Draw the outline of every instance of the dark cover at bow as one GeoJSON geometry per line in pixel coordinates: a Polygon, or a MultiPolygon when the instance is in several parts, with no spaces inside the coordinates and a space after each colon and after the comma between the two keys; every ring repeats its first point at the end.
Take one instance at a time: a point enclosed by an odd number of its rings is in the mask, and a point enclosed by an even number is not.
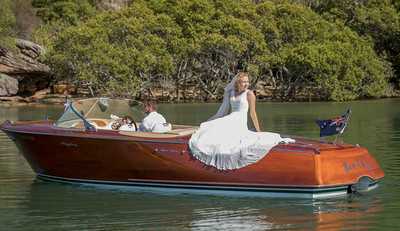
{"type": "Polygon", "coordinates": [[[331,119],[323,120],[317,120],[316,122],[320,128],[320,137],[328,136],[338,134],[342,134],[347,125],[351,112],[349,108],[344,115],[331,119]]]}

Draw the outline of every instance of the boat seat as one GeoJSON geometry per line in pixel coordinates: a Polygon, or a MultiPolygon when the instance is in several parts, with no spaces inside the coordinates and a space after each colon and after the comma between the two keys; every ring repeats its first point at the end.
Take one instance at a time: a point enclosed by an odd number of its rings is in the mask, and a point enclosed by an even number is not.
{"type": "Polygon", "coordinates": [[[198,128],[199,127],[191,126],[185,126],[185,128],[175,129],[174,129],[169,132],[164,133],[146,132],[133,132],[123,131],[119,131],[119,134],[136,137],[147,138],[172,138],[177,137],[190,135],[194,133],[198,128]]]}
{"type": "MultiPolygon", "coordinates": [[[[109,121],[105,119],[89,119],[89,122],[97,128],[104,129],[106,129],[107,124],[108,126],[109,121]]],[[[69,127],[73,128],[84,129],[84,125],[83,121],[79,120],[78,122],[74,123],[69,127]]]]}
{"type": "MultiPolygon", "coordinates": [[[[192,134],[196,131],[198,127],[194,126],[183,125],[179,125],[173,124],[172,126],[172,130],[168,132],[162,133],[149,132],[135,131],[119,131],[119,133],[125,135],[138,137],[155,138],[171,138],[175,137],[191,135],[192,134]]],[[[111,121],[107,119],[100,119],[96,118],[96,119],[92,118],[94,119],[89,119],[89,122],[94,125],[97,129],[109,130],[113,130],[108,126],[111,121]]],[[[75,128],[84,129],[84,125],[82,121],[78,121],[78,122],[73,124],[71,127],[75,128]]],[[[139,127],[141,123],[137,123],[138,128],[139,127]]]]}
{"type": "Polygon", "coordinates": [[[182,136],[180,135],[187,135],[192,134],[196,131],[198,127],[192,127],[190,128],[184,128],[178,129],[174,129],[168,132],[166,132],[166,134],[170,134],[182,136]]]}
{"type": "Polygon", "coordinates": [[[96,124],[96,126],[100,127],[104,127],[107,126],[108,122],[103,119],[91,119],[90,121],[96,124]]]}

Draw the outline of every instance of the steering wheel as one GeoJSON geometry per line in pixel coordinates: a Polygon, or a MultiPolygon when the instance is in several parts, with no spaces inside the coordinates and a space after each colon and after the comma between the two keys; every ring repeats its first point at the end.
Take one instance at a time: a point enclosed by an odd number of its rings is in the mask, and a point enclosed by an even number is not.
{"type": "Polygon", "coordinates": [[[132,126],[133,125],[135,129],[135,131],[138,131],[138,128],[136,123],[132,117],[130,116],[124,116],[122,119],[123,122],[126,122],[123,124],[127,124],[132,126]]]}
{"type": "Polygon", "coordinates": [[[112,129],[115,130],[119,130],[123,125],[127,125],[134,126],[136,132],[138,129],[137,125],[136,123],[132,117],[128,116],[123,116],[125,117],[120,118],[112,123],[111,126],[112,129]]]}

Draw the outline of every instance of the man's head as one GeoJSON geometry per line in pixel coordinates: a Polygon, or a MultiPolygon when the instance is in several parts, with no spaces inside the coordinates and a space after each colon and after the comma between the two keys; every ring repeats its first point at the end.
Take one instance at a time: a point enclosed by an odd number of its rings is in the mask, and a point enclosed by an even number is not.
{"type": "Polygon", "coordinates": [[[157,110],[157,104],[155,100],[153,100],[149,99],[151,100],[146,100],[143,102],[144,112],[147,113],[147,114],[157,110]]]}

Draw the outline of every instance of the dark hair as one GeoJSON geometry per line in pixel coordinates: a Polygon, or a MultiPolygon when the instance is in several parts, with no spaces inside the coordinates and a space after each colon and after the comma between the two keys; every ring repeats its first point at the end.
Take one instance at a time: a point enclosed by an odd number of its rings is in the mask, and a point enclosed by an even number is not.
{"type": "Polygon", "coordinates": [[[154,99],[147,99],[143,101],[143,105],[145,106],[149,106],[153,108],[155,111],[157,108],[157,101],[154,99]]]}

